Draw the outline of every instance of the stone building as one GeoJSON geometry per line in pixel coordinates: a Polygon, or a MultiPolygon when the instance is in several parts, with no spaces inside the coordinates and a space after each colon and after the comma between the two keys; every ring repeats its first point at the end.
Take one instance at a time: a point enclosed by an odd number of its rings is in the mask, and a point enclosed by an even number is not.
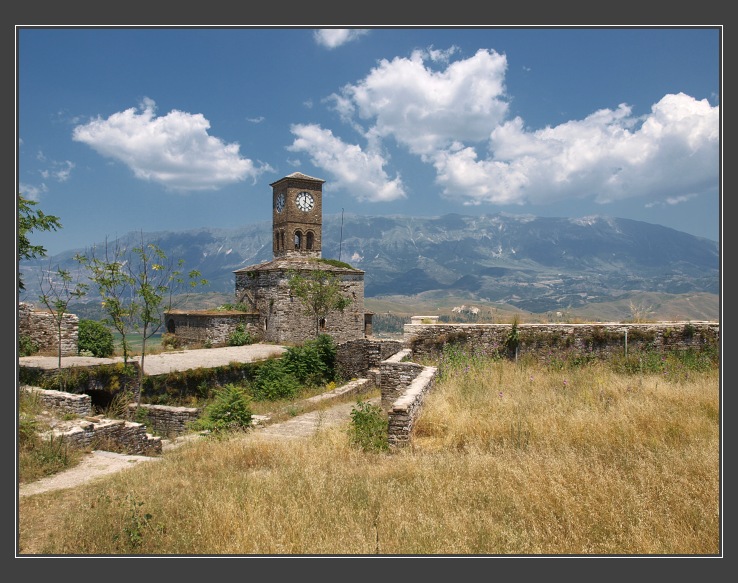
{"type": "Polygon", "coordinates": [[[322,259],[322,186],[325,181],[296,172],[272,183],[273,231],[273,260],[234,271],[236,302],[248,305],[259,314],[264,341],[282,343],[300,343],[315,336],[316,322],[306,313],[302,302],[290,292],[289,280],[295,273],[307,278],[323,273],[338,279],[342,294],[351,301],[343,311],[334,311],[318,322],[319,331],[330,335],[339,343],[364,337],[367,329],[371,330],[371,315],[364,312],[364,272],[341,262],[322,259]]]}
{"type": "Polygon", "coordinates": [[[371,333],[371,313],[364,312],[364,272],[337,261],[322,258],[322,188],[324,180],[297,173],[293,173],[271,184],[273,216],[273,260],[235,270],[235,302],[250,307],[249,312],[229,312],[172,310],[165,315],[166,330],[184,341],[198,344],[209,343],[215,346],[227,344],[229,335],[241,324],[255,340],[279,343],[300,343],[315,336],[316,322],[305,310],[301,301],[290,293],[289,280],[295,273],[307,278],[321,273],[339,279],[342,295],[351,301],[343,311],[334,311],[318,322],[318,331],[332,336],[337,343],[363,338],[371,333]]]}

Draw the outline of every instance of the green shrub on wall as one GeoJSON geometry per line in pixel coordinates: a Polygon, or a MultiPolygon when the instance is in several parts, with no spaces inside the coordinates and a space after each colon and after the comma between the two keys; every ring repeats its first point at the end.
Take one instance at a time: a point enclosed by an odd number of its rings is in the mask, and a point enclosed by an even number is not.
{"type": "Polygon", "coordinates": [[[57,390],[75,393],[81,393],[91,390],[102,390],[108,393],[113,394],[123,390],[134,389],[137,385],[137,367],[132,364],[114,363],[84,367],[75,367],[63,369],[46,370],[37,368],[19,367],[19,383],[35,386],[48,390],[57,390]]]}

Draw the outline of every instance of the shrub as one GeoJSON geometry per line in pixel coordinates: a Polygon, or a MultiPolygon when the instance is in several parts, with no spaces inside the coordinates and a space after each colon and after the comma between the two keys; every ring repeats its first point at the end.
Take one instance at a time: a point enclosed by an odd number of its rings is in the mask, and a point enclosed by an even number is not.
{"type": "Polygon", "coordinates": [[[181,345],[180,338],[174,334],[170,333],[162,333],[161,340],[160,344],[163,349],[172,350],[180,348],[181,345]]]}
{"type": "Polygon", "coordinates": [[[267,400],[272,401],[280,399],[291,399],[298,395],[300,388],[300,384],[296,377],[289,371],[283,360],[274,359],[265,361],[260,368],[253,382],[252,388],[254,396],[258,400],[267,400]]]}
{"type": "Polygon", "coordinates": [[[112,333],[109,328],[99,321],[86,319],[81,319],[78,325],[78,353],[88,353],[97,358],[104,358],[112,356],[114,352],[114,341],[112,333]]]}
{"type": "Polygon", "coordinates": [[[243,430],[249,427],[252,421],[251,398],[241,386],[230,383],[216,390],[214,394],[214,400],[204,408],[202,416],[194,424],[194,428],[201,430],[208,430],[216,434],[231,431],[243,430]]]}
{"type": "Polygon", "coordinates": [[[29,337],[22,334],[19,338],[19,356],[30,356],[37,353],[39,349],[39,345],[35,342],[29,337]]]}
{"type": "Polygon", "coordinates": [[[317,339],[307,341],[302,345],[288,348],[282,358],[286,371],[293,375],[300,384],[308,386],[319,386],[334,381],[336,377],[336,347],[335,340],[329,335],[321,334],[317,339]]]}
{"type": "Polygon", "coordinates": [[[385,451],[389,449],[388,438],[388,418],[380,407],[371,403],[359,400],[351,412],[351,423],[349,429],[349,438],[351,443],[365,451],[385,451]]]}
{"type": "Polygon", "coordinates": [[[254,341],[249,332],[245,330],[244,324],[238,324],[233,332],[230,333],[228,341],[228,346],[238,346],[249,345],[253,343],[254,341]]]}

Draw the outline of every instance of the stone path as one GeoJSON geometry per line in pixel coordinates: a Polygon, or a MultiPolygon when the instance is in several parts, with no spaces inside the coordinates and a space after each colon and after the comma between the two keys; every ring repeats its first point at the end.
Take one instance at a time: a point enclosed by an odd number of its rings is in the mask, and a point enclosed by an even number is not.
{"type": "MultiPolygon", "coordinates": [[[[20,485],[18,489],[18,496],[22,497],[62,489],[75,487],[118,471],[122,471],[141,463],[157,461],[163,458],[137,455],[129,455],[97,450],[85,456],[81,463],[73,468],[34,482],[20,485]]],[[[348,423],[354,403],[341,403],[322,409],[302,414],[283,422],[255,427],[250,435],[260,435],[277,439],[296,439],[309,437],[322,428],[342,423],[348,423]]],[[[178,437],[173,441],[163,440],[163,455],[190,440],[200,438],[197,434],[178,437]]],[[[380,403],[380,398],[376,397],[368,401],[376,404],[380,403]]]]}
{"type": "MultiPolygon", "coordinates": [[[[287,349],[283,346],[268,344],[254,344],[242,346],[233,346],[216,348],[170,351],[146,355],[144,361],[145,375],[155,375],[197,368],[212,368],[226,365],[232,362],[251,362],[266,359],[275,356],[279,356],[287,349]]],[[[77,356],[68,356],[61,359],[62,368],[108,364],[124,361],[122,357],[110,358],[97,358],[77,356]]],[[[18,357],[19,366],[25,366],[49,370],[58,368],[59,362],[58,357],[52,356],[37,356],[18,357]]],[[[130,357],[131,361],[140,361],[140,356],[130,357]]]]}

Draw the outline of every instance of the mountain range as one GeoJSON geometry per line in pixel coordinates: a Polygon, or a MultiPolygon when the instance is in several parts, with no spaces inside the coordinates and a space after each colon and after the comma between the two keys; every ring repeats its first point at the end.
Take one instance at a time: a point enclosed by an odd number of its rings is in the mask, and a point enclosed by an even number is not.
{"type": "MultiPolygon", "coordinates": [[[[322,245],[322,257],[342,260],[365,272],[365,296],[369,298],[387,296],[409,296],[429,292],[452,295],[482,302],[495,302],[536,313],[575,308],[589,304],[612,301],[634,292],[655,292],[667,294],[713,294],[720,297],[720,243],[658,225],[628,219],[596,216],[580,218],[554,218],[499,213],[476,216],[453,214],[427,218],[396,216],[324,215],[322,245]]],[[[272,259],[272,222],[263,221],[232,229],[207,228],[176,232],[143,233],[147,240],[154,241],[169,258],[183,259],[186,270],[198,269],[209,283],[204,292],[234,293],[234,270],[272,259]]],[[[85,250],[77,248],[40,260],[22,262],[20,266],[31,302],[37,297],[38,270],[52,265],[75,271],[74,255],[85,250]]],[[[120,238],[125,246],[134,246],[141,233],[132,233],[120,238]]]]}

